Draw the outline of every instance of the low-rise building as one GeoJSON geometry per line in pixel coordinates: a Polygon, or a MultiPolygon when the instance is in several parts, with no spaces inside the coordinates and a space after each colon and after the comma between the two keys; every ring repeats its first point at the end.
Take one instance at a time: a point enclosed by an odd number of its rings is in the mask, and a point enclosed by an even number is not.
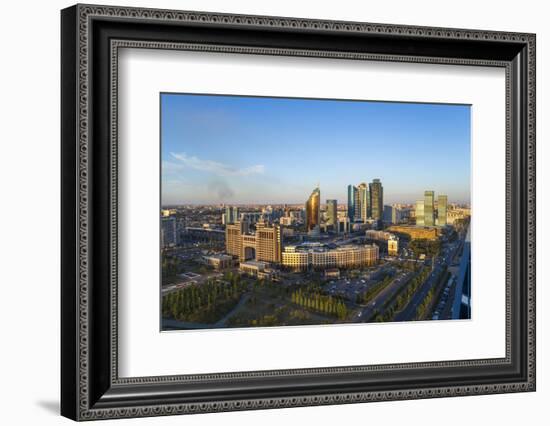
{"type": "Polygon", "coordinates": [[[228,268],[234,266],[234,261],[232,256],[223,254],[215,254],[213,255],[204,256],[203,259],[204,263],[214,268],[219,270],[228,268]]]}
{"type": "Polygon", "coordinates": [[[278,274],[276,270],[270,268],[268,262],[258,261],[248,261],[244,262],[241,262],[239,266],[239,270],[244,273],[251,276],[256,277],[260,279],[276,279],[278,274]]]}
{"type": "Polygon", "coordinates": [[[339,279],[340,277],[340,270],[336,268],[332,268],[324,271],[324,277],[327,279],[339,279]]]}
{"type": "Polygon", "coordinates": [[[397,237],[393,237],[393,238],[388,239],[388,255],[392,256],[396,256],[398,255],[399,245],[398,239],[397,237]]]}
{"type": "Polygon", "coordinates": [[[399,225],[395,225],[388,228],[388,231],[395,233],[399,233],[408,235],[412,239],[422,239],[435,240],[440,236],[441,229],[436,227],[423,227],[415,226],[399,225]]]}
{"type": "Polygon", "coordinates": [[[377,263],[379,259],[379,249],[376,244],[356,245],[345,245],[332,248],[319,243],[308,243],[297,246],[287,246],[282,253],[282,265],[287,268],[298,271],[305,271],[310,269],[321,270],[340,268],[346,268],[370,266],[377,263]]]}

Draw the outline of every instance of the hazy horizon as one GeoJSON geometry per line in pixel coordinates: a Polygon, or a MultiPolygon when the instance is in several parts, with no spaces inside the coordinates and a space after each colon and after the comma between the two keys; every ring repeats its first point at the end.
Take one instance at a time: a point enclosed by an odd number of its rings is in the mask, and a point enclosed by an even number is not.
{"type": "Polygon", "coordinates": [[[303,204],[316,186],[320,184],[322,205],[329,199],[337,199],[339,205],[347,204],[347,185],[380,179],[384,188],[384,204],[411,204],[422,199],[426,189],[448,196],[449,203],[470,204],[470,107],[466,105],[426,104],[362,101],[321,100],[207,95],[161,94],[161,141],[162,205],[277,204],[303,204]]]}

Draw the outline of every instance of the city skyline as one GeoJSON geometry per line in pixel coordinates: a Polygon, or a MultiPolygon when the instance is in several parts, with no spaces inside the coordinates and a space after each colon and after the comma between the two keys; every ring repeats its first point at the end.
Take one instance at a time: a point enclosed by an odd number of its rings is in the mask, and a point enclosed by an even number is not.
{"type": "Polygon", "coordinates": [[[346,203],[348,186],[380,178],[384,186],[384,204],[415,203],[427,186],[437,193],[447,193],[450,202],[470,203],[470,107],[465,105],[444,105],[297,99],[198,95],[161,94],[162,168],[162,205],[195,204],[303,204],[311,188],[321,185],[323,205],[326,199],[337,199],[340,206],[346,203]]]}

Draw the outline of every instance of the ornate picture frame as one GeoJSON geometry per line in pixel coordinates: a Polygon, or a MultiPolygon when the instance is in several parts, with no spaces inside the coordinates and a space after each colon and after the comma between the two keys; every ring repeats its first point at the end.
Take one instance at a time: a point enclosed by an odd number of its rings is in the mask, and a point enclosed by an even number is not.
{"type": "Polygon", "coordinates": [[[61,151],[62,163],[62,234],[61,333],[62,337],[61,414],[75,420],[86,420],[349,403],[531,391],[535,390],[535,34],[347,22],[87,5],[77,5],[61,11],[62,91],[61,151]],[[267,55],[501,67],[506,71],[506,354],[504,358],[354,366],[327,366],[322,368],[123,378],[118,375],[117,276],[118,243],[117,126],[118,50],[122,47],[205,51],[267,55]]]}

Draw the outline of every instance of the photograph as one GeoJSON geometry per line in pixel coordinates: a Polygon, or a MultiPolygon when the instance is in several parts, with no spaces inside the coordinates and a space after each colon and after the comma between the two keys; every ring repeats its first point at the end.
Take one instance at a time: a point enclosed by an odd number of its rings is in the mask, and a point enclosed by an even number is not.
{"type": "Polygon", "coordinates": [[[161,331],[180,330],[470,319],[470,171],[470,105],[168,93],[160,93],[161,194],[160,229],[161,277],[161,331]]]}
{"type": "MultiPolygon", "coordinates": [[[[492,405],[501,423],[519,423],[542,407],[538,334],[547,335],[537,309],[537,170],[537,106],[537,76],[545,75],[538,47],[550,38],[542,12],[528,5],[510,10],[454,8],[452,16],[436,7],[412,7],[399,0],[384,12],[379,4],[330,11],[293,1],[294,8],[215,4],[178,11],[160,3],[127,5],[64,4],[53,25],[44,9],[34,27],[53,40],[51,52],[42,42],[29,63],[14,70],[29,81],[22,69],[58,57],[45,77],[57,84],[26,84],[14,78],[14,110],[22,110],[25,123],[15,123],[12,141],[37,128],[38,164],[22,172],[32,150],[24,143],[22,155],[8,155],[16,197],[5,197],[30,219],[18,222],[36,224],[36,205],[58,205],[40,210],[57,225],[38,227],[57,235],[22,239],[20,226],[8,227],[21,247],[8,249],[24,262],[28,241],[59,242],[36,270],[57,272],[61,292],[39,285],[52,298],[35,297],[38,304],[61,309],[51,323],[58,336],[39,333],[24,348],[30,353],[56,339],[60,344],[36,367],[49,377],[29,383],[14,375],[13,386],[34,388],[37,409],[80,421],[184,415],[232,416],[238,424],[246,415],[255,424],[281,423],[273,409],[300,407],[298,423],[309,420],[316,407],[325,406],[327,425],[341,420],[348,410],[368,410],[374,422],[400,412],[399,421],[422,420],[428,402],[442,418],[464,424],[464,417],[447,413],[473,413],[492,405]],[[59,100],[59,106],[29,120],[27,99],[59,100]],[[48,126],[62,149],[49,149],[48,126]],[[49,172],[58,196],[47,193],[49,172]],[[20,177],[29,182],[29,191],[20,185],[20,177]],[[22,97],[21,86],[33,89],[22,97]]],[[[21,328],[35,330],[36,314],[24,325],[8,328],[21,343],[21,328]]],[[[32,414],[23,404],[14,404],[13,419],[32,414]]],[[[15,267],[12,282],[17,283],[25,267],[15,267]]],[[[12,318],[22,318],[14,302],[12,318]]]]}

